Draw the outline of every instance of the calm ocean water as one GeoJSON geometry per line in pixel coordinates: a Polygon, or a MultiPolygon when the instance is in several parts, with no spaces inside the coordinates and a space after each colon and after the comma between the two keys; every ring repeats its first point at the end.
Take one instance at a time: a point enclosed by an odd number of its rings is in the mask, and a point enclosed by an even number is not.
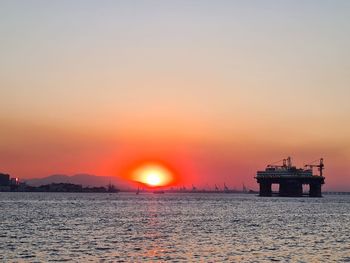
{"type": "Polygon", "coordinates": [[[273,261],[290,262],[350,262],[350,196],[337,196],[327,195],[323,198],[263,198],[253,195],[223,194],[144,194],[136,195],[131,193],[103,194],[65,193],[0,193],[0,262],[45,262],[49,261],[98,262],[188,261],[203,262],[269,262],[273,261]]]}

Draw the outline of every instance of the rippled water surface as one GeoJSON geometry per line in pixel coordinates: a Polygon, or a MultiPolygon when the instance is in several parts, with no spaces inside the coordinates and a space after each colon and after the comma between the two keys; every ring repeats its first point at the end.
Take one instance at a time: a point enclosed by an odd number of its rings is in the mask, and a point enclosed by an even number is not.
{"type": "Polygon", "coordinates": [[[223,194],[162,194],[164,195],[122,193],[112,194],[56,193],[0,193],[0,261],[9,262],[44,262],[48,261],[109,262],[173,261],[232,262],[269,262],[273,261],[292,262],[350,262],[350,196],[336,196],[328,195],[323,198],[263,198],[253,195],[223,194]]]}

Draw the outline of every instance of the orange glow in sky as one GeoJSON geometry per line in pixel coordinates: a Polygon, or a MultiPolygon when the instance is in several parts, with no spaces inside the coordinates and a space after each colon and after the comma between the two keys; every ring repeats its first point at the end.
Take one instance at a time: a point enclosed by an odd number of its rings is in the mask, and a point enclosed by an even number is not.
{"type": "Polygon", "coordinates": [[[114,177],[118,188],[125,190],[142,184],[146,187],[167,186],[177,188],[194,186],[200,189],[215,189],[215,185],[241,189],[242,183],[250,189],[259,190],[254,175],[268,164],[291,155],[297,167],[323,156],[325,160],[326,191],[350,191],[350,89],[349,64],[350,58],[350,1],[269,1],[200,1],[190,4],[185,1],[159,1],[155,4],[141,4],[135,1],[91,1],[82,8],[80,1],[57,1],[54,7],[47,1],[0,1],[0,31],[7,33],[0,43],[0,173],[7,173],[21,181],[58,174],[89,174],[114,177]]]}
{"type": "Polygon", "coordinates": [[[160,164],[156,163],[149,163],[141,165],[134,170],[132,172],[131,178],[133,181],[141,183],[151,187],[165,186],[170,184],[174,179],[174,177],[171,171],[164,166],[160,164]]]}

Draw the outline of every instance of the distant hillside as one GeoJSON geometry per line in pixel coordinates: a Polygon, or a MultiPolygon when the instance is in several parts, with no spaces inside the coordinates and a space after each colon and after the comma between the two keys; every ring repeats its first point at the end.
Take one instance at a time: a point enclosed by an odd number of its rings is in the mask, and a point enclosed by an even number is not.
{"type": "Polygon", "coordinates": [[[26,179],[25,182],[29,185],[33,186],[37,186],[54,183],[66,183],[79,184],[85,187],[88,186],[105,186],[110,183],[116,186],[117,188],[125,190],[130,188],[131,186],[129,183],[119,178],[110,176],[99,176],[87,174],[78,174],[70,176],[57,174],[42,178],[26,179]]]}

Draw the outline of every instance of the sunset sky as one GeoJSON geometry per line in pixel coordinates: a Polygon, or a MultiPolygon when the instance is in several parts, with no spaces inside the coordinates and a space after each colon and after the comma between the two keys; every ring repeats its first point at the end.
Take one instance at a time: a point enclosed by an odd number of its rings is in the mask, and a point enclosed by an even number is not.
{"type": "Polygon", "coordinates": [[[0,2],[0,171],[22,179],[59,174],[85,173],[118,176],[135,163],[143,161],[159,161],[177,172],[179,185],[206,187],[225,183],[231,187],[241,188],[243,183],[252,190],[259,188],[254,179],[256,171],[270,163],[291,155],[297,167],[321,157],[325,159],[326,190],[350,191],[350,1],[246,1],[25,1],[5,0],[0,2]]]}

